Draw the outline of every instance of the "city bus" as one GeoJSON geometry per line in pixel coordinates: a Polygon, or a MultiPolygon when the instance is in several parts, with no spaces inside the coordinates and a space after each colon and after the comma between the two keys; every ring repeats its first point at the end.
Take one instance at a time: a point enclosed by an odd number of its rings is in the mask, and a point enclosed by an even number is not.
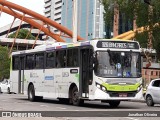
{"type": "Polygon", "coordinates": [[[37,46],[34,49],[21,51],[13,52],[11,56],[11,70],[10,74],[11,86],[11,91],[17,93],[22,93],[28,96],[29,101],[33,101],[46,98],[57,99],[63,102],[63,101],[67,101],[71,104],[76,105],[82,105],[85,100],[91,101],[96,100],[107,103],[112,107],[118,107],[121,101],[125,101],[138,99],[142,99],[142,80],[141,71],[142,67],[141,60],[141,52],[140,48],[139,43],[135,41],[126,40],[124,41],[120,40],[102,39],[97,40],[93,40],[81,42],[73,43],[62,43],[58,42],[56,43],[37,46]]]}

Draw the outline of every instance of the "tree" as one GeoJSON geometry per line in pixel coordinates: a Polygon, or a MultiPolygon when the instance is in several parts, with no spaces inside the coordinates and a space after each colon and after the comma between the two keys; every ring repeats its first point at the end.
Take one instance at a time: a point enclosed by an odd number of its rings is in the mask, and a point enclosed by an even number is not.
{"type": "MultiPolygon", "coordinates": [[[[29,32],[29,30],[26,29],[20,29],[17,36],[17,38],[19,38],[19,39],[25,39],[26,38],[26,39],[31,39],[34,40],[35,38],[31,33],[28,35],[29,32]],[[27,35],[29,36],[27,37],[27,35]],[[27,37],[27,38],[26,38],[27,37]]],[[[8,36],[8,38],[15,38],[16,35],[16,32],[13,33],[8,36]]]]}
{"type": "Polygon", "coordinates": [[[8,53],[9,51],[7,47],[4,47],[0,46],[0,80],[2,80],[4,78],[8,79],[10,75],[10,57],[9,59],[8,53]]]}
{"type": "Polygon", "coordinates": [[[104,6],[105,13],[104,14],[104,18],[106,25],[113,25],[113,18],[112,16],[114,15],[113,8],[115,7],[115,3],[118,4],[119,7],[118,8],[120,12],[124,14],[122,20],[124,20],[131,21],[136,20],[136,23],[137,27],[141,27],[144,26],[145,32],[139,34],[137,31],[135,38],[138,42],[139,41],[141,46],[147,48],[151,48],[153,44],[153,49],[155,49],[156,50],[158,59],[160,60],[160,34],[159,36],[160,30],[160,25],[155,23],[160,23],[160,0],[145,0],[145,2],[148,1],[148,4],[144,3],[144,1],[140,0],[101,0],[101,2],[104,6]],[[148,43],[148,42],[150,38],[151,42],[150,46],[148,43]]]}

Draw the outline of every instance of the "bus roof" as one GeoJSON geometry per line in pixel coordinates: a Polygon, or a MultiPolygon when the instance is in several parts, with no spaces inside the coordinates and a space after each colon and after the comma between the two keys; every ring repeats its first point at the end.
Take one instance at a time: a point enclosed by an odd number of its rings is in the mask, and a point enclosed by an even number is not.
{"type": "Polygon", "coordinates": [[[94,39],[96,40],[85,41],[74,43],[68,43],[58,42],[51,44],[53,43],[47,43],[46,41],[46,44],[36,46],[34,49],[20,51],[14,52],[12,52],[12,55],[27,53],[30,53],[40,51],[47,51],[57,49],[66,48],[80,46],[93,45],[94,47],[97,43],[97,42],[101,41],[99,42],[124,42],[131,43],[135,43],[135,42],[139,44],[137,41],[126,40],[114,39],[115,40],[111,39],[94,39]]]}

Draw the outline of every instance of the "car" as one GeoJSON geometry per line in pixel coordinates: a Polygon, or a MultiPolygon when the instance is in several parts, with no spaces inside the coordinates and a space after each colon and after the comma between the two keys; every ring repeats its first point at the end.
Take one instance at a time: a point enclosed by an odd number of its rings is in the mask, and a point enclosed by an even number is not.
{"type": "Polygon", "coordinates": [[[160,104],[160,78],[152,80],[147,88],[146,95],[145,96],[146,104],[149,106],[154,106],[154,104],[160,104]]]}
{"type": "Polygon", "coordinates": [[[0,93],[4,92],[10,94],[11,93],[10,90],[10,81],[8,79],[4,79],[1,83],[0,81],[0,93]]]}

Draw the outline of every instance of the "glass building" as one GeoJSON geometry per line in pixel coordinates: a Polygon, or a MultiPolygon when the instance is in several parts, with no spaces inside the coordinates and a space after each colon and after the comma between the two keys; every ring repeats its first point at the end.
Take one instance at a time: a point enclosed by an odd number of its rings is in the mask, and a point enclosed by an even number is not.
{"type": "MultiPolygon", "coordinates": [[[[103,28],[104,24],[103,15],[103,7],[99,2],[99,0],[77,0],[78,2],[78,22],[77,20],[78,30],[77,28],[78,35],[79,35],[86,40],[91,40],[97,38],[102,38],[104,37],[103,28]]],[[[73,0],[62,0],[62,15],[61,24],[71,30],[72,30],[72,25],[73,7],[73,0]]],[[[66,40],[69,41],[69,40],[70,39],[66,40]]]]}
{"type": "MultiPolygon", "coordinates": [[[[91,40],[97,38],[103,38],[104,36],[104,28],[103,11],[103,7],[99,2],[99,0],[77,0],[78,2],[78,19],[77,23],[78,27],[77,31],[80,36],[86,40],[91,40]]],[[[73,6],[73,0],[46,0],[46,2],[48,5],[51,9],[51,16],[50,18],[55,21],[58,21],[58,23],[66,27],[72,31],[72,26],[73,6]],[[50,5],[47,3],[48,2],[50,2],[50,5]]],[[[72,40],[68,38],[63,38],[68,42],[72,42],[72,40]]],[[[54,32],[59,32],[59,31],[53,28],[54,32]]],[[[48,7],[44,8],[47,9],[48,7]]],[[[48,12],[45,13],[49,14],[48,12]]],[[[45,6],[47,6],[46,4],[45,6]]]]}
{"type": "MultiPolygon", "coordinates": [[[[78,35],[79,35],[86,40],[90,40],[98,38],[111,38],[113,35],[113,26],[105,26],[103,16],[104,10],[103,5],[100,4],[99,0],[77,0],[78,2],[78,19],[77,23],[78,27],[77,31],[78,35]]],[[[70,30],[72,31],[73,27],[72,23],[73,11],[73,0],[44,0],[45,2],[45,13],[46,17],[50,18],[60,24],[66,27],[70,30]]],[[[119,14],[119,19],[118,34],[121,34],[133,28],[133,26],[132,22],[128,21],[123,21],[122,19],[124,15],[123,14],[119,14]]],[[[59,33],[59,31],[57,29],[53,28],[51,28],[55,33],[59,33]]],[[[66,38],[62,38],[64,39],[68,42],[72,42],[72,39],[66,38]]],[[[114,21],[114,16],[113,19],[114,21]]]]}

